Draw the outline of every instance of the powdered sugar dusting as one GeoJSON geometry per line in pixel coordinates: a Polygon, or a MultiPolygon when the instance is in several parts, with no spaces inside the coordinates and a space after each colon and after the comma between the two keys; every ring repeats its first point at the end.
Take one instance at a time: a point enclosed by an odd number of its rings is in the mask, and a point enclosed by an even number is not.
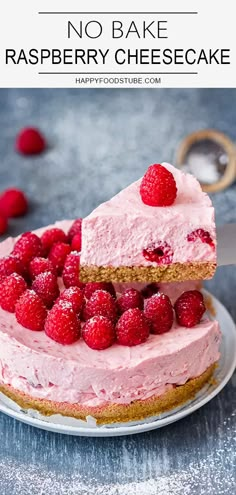
{"type": "MultiPolygon", "coordinates": [[[[83,472],[80,455],[75,442],[71,457],[71,462],[66,472],[62,473],[60,466],[63,460],[60,454],[67,454],[67,441],[63,449],[58,446],[58,465],[54,462],[54,470],[43,469],[37,458],[26,466],[23,462],[4,459],[0,462],[1,482],[1,494],[10,493],[17,495],[53,495],[57,494],[64,495],[128,495],[203,495],[207,494],[214,495],[233,495],[235,484],[235,451],[236,443],[235,410],[225,420],[231,429],[231,435],[234,434],[234,441],[225,434],[223,439],[220,425],[216,431],[218,448],[203,456],[198,445],[200,431],[200,423],[195,431],[195,457],[190,463],[182,451],[183,444],[179,444],[179,455],[174,470],[171,444],[161,448],[154,448],[154,442],[150,435],[139,437],[146,444],[147,448],[139,450],[139,444],[132,439],[123,439],[122,444],[117,440],[120,457],[116,459],[116,469],[111,477],[110,462],[114,465],[113,450],[114,445],[109,445],[109,440],[102,445],[108,449],[103,448],[93,439],[95,445],[91,446],[89,459],[85,454],[84,461],[86,468],[83,472]],[[6,486],[14,487],[14,491],[4,492],[6,486]],[[224,475],[222,478],[222,456],[224,456],[224,475]],[[102,453],[100,460],[95,456],[102,453]],[[113,481],[109,483],[108,479],[112,477],[113,481]],[[98,481],[104,477],[104,482],[98,481]],[[97,465],[93,463],[97,458],[97,465]]],[[[210,432],[208,439],[211,445],[212,438],[210,432]]],[[[162,444],[163,436],[160,440],[160,447],[162,444]]],[[[45,462],[48,455],[45,451],[45,462]]],[[[156,436],[156,444],[158,444],[158,436],[156,436]]]]}

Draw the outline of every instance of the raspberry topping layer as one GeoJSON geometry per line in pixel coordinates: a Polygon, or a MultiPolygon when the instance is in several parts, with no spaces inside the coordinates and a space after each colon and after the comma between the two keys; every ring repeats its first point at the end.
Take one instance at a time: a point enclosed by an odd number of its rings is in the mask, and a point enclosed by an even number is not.
{"type": "Polygon", "coordinates": [[[118,343],[125,346],[135,346],[144,343],[148,339],[150,330],[149,322],[148,321],[141,310],[137,308],[132,308],[124,312],[120,318],[116,326],[116,330],[117,338],[118,343]]]}
{"type": "Polygon", "coordinates": [[[109,347],[115,342],[116,336],[114,325],[112,323],[109,319],[105,317],[100,315],[101,316],[95,316],[85,323],[84,327],[82,332],[83,338],[86,343],[91,349],[98,350],[103,350],[109,347]]]}
{"type": "Polygon", "coordinates": [[[169,331],[172,327],[174,321],[174,317],[173,308],[170,300],[168,296],[164,294],[159,293],[159,294],[154,295],[146,302],[144,313],[151,325],[151,332],[157,334],[161,334],[169,331]]]}
{"type": "Polygon", "coordinates": [[[174,307],[175,308],[176,316],[178,323],[186,327],[192,327],[199,323],[203,315],[206,310],[203,297],[201,293],[196,290],[188,291],[183,293],[177,300],[174,307]]]}
{"type": "MultiPolygon", "coordinates": [[[[18,389],[35,397],[54,401],[85,404],[94,407],[99,407],[110,403],[127,404],[136,399],[145,399],[152,396],[161,394],[171,387],[185,383],[188,379],[198,376],[206,370],[210,365],[218,360],[220,335],[219,326],[216,321],[209,321],[204,317],[201,323],[191,328],[181,327],[175,320],[171,330],[161,335],[150,334],[146,342],[131,347],[121,345],[116,342],[110,347],[101,351],[90,349],[82,338],[67,346],[62,345],[48,337],[44,331],[40,332],[29,331],[16,321],[16,315],[0,309],[0,381],[7,383],[18,389]],[[173,370],[173,361],[175,365],[173,370]]],[[[14,240],[9,238],[0,245],[0,256],[8,256],[14,247],[14,240]]],[[[72,222],[66,221],[61,223],[57,226],[67,232],[72,222]]],[[[42,229],[36,232],[39,238],[44,230],[42,229]]],[[[181,293],[181,284],[177,284],[179,289],[175,292],[181,293]]],[[[176,299],[172,293],[172,302],[176,299]]]]}
{"type": "Polygon", "coordinates": [[[22,235],[17,241],[12,252],[12,254],[18,257],[21,261],[24,266],[27,266],[34,257],[40,257],[42,254],[42,246],[40,238],[35,234],[31,232],[27,232],[23,234],[22,235]]]}
{"type": "MultiPolygon", "coordinates": [[[[0,299],[0,306],[10,312],[16,311],[17,321],[23,326],[32,330],[42,330],[47,328],[47,335],[61,344],[72,344],[80,335],[81,320],[88,322],[95,317],[102,317],[86,327],[90,329],[88,334],[95,343],[90,345],[99,349],[98,336],[95,340],[95,330],[102,336],[102,329],[108,328],[107,333],[116,323],[116,336],[118,344],[134,346],[143,343],[151,331],[157,335],[171,330],[173,323],[173,309],[172,304],[168,296],[160,293],[157,285],[153,284],[145,288],[141,287],[144,293],[157,293],[148,299],[144,306],[144,298],[141,291],[133,287],[124,288],[118,298],[113,283],[95,283],[81,284],[79,277],[80,256],[77,251],[70,253],[65,257],[65,253],[72,248],[69,244],[62,242],[51,243],[59,237],[68,239],[68,235],[57,227],[45,230],[41,238],[32,232],[25,233],[16,241],[11,254],[7,257],[2,258],[1,266],[0,299]],[[71,317],[71,322],[64,334],[58,320],[60,313],[65,321],[71,317]],[[31,257],[39,251],[47,251],[50,246],[49,259],[36,256],[30,261],[31,257]],[[63,289],[62,283],[55,274],[62,271],[64,286],[68,288],[60,294],[59,285],[63,289]],[[21,275],[14,273],[6,275],[17,267],[27,279],[25,280],[21,275]],[[79,333],[75,328],[72,315],[76,315],[78,321],[79,333]],[[107,325],[102,318],[108,319],[111,325],[107,325]],[[26,280],[31,289],[27,289],[26,280]],[[44,328],[45,318],[48,323],[44,328]],[[34,321],[33,314],[34,310],[36,317],[34,321]],[[58,255],[53,258],[52,253],[58,255]],[[47,314],[46,308],[51,311],[47,314]],[[41,245],[44,238],[44,246],[41,245]]],[[[188,327],[199,323],[205,311],[202,295],[197,291],[184,292],[176,302],[175,307],[177,320],[188,327]]],[[[106,348],[106,344],[101,344],[101,348],[106,348]]]]}
{"type": "Polygon", "coordinates": [[[21,295],[23,294],[27,287],[27,285],[23,277],[15,273],[13,273],[5,278],[0,285],[0,306],[6,311],[14,313],[16,304],[21,295]]]}
{"type": "Polygon", "coordinates": [[[47,313],[46,307],[41,298],[32,290],[26,290],[21,296],[17,302],[15,310],[17,320],[19,324],[28,329],[34,331],[43,331],[47,313]]]}
{"type": "Polygon", "coordinates": [[[45,332],[47,336],[59,343],[65,345],[71,344],[77,341],[80,337],[81,323],[71,305],[68,301],[62,300],[55,305],[48,314],[45,324],[45,332]]]}

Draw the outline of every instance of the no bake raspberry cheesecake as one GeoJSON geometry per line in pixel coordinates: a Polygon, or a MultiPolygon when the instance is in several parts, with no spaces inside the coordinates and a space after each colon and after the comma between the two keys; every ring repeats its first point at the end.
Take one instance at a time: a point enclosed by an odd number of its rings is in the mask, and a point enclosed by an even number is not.
{"type": "Polygon", "coordinates": [[[197,280],[212,278],[215,271],[216,265],[216,237],[213,205],[208,196],[203,192],[199,183],[193,176],[184,173],[165,162],[163,165],[155,164],[149,167],[144,177],[123,190],[109,201],[102,204],[83,220],[82,231],[83,242],[82,246],[80,275],[83,282],[98,281],[128,282],[141,281],[147,282],[197,280]]]}
{"type": "Polygon", "coordinates": [[[71,251],[74,236],[78,241],[81,234],[81,220],[75,222],[65,221],[33,233],[27,233],[19,239],[9,238],[0,245],[0,390],[22,407],[35,409],[46,415],[58,413],[84,420],[89,415],[95,417],[98,424],[132,421],[159,414],[188,400],[210,379],[219,357],[220,333],[218,322],[209,320],[205,313],[204,301],[196,282],[169,284],[159,283],[127,284],[114,284],[107,282],[91,282],[84,285],[79,279],[79,252],[71,251]]]}

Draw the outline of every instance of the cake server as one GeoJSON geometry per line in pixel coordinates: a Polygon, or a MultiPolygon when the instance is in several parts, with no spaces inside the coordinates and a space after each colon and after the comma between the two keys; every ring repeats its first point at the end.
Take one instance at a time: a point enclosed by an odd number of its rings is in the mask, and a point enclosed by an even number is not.
{"type": "Polygon", "coordinates": [[[236,264],[236,224],[227,224],[217,227],[216,231],[217,233],[217,262],[218,266],[225,265],[232,265],[236,264]]]}

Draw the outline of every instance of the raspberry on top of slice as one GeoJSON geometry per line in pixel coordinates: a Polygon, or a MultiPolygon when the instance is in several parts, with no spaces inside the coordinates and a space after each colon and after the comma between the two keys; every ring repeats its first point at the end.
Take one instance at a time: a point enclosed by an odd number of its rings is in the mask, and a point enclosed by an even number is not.
{"type": "Polygon", "coordinates": [[[160,206],[158,207],[171,206],[174,202],[177,195],[177,188],[175,180],[173,174],[162,165],[160,164],[152,164],[147,170],[145,174],[142,179],[140,187],[140,193],[143,203],[149,206],[160,206]]]}

